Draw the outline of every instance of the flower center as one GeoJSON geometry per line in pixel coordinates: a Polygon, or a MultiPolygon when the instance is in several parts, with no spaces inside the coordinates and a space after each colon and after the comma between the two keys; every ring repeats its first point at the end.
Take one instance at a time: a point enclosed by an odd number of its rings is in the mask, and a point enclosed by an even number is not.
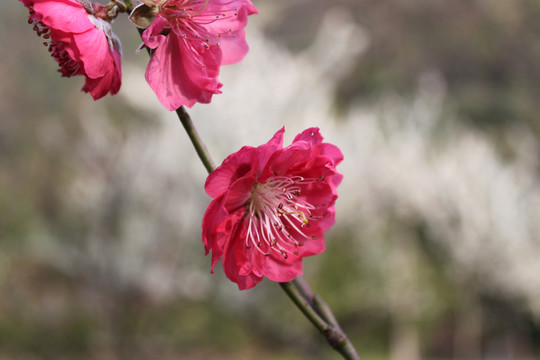
{"type": "Polygon", "coordinates": [[[197,44],[206,48],[213,45],[219,45],[219,39],[223,37],[236,37],[235,30],[231,28],[222,33],[212,33],[206,29],[206,26],[216,21],[227,19],[238,15],[238,8],[233,7],[234,1],[230,1],[231,8],[227,10],[227,4],[215,4],[208,0],[164,0],[159,6],[159,11],[160,15],[167,19],[169,28],[177,35],[186,39],[197,43],[197,44]]]}
{"type": "Polygon", "coordinates": [[[317,238],[307,234],[306,230],[311,226],[310,221],[321,218],[311,213],[319,207],[306,201],[302,196],[302,192],[305,186],[322,179],[304,178],[300,176],[287,177],[283,176],[273,176],[265,183],[255,183],[251,193],[246,214],[249,219],[245,245],[248,249],[253,247],[268,257],[273,252],[280,253],[286,260],[291,254],[298,255],[297,246],[303,246],[305,240],[317,238]]]}

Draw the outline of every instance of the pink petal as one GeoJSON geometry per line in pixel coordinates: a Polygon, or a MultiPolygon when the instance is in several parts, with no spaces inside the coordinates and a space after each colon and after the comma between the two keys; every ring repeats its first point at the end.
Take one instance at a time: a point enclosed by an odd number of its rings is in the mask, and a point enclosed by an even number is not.
{"type": "Polygon", "coordinates": [[[313,144],[314,145],[322,143],[323,139],[322,135],[320,135],[319,128],[317,127],[313,127],[305,130],[294,138],[293,143],[294,143],[298,141],[306,141],[313,144]]]}
{"type": "Polygon", "coordinates": [[[266,257],[264,262],[262,271],[265,277],[272,281],[279,282],[286,282],[294,280],[297,276],[302,274],[302,262],[300,258],[299,261],[295,261],[294,263],[285,265],[279,262],[277,262],[271,257],[266,257]]]}
{"type": "Polygon", "coordinates": [[[164,43],[166,39],[166,35],[159,35],[164,28],[167,23],[167,20],[161,16],[157,16],[150,26],[143,32],[142,37],[145,45],[152,49],[156,48],[164,43]]]}
{"type": "Polygon", "coordinates": [[[218,89],[222,86],[217,80],[221,55],[219,48],[201,49],[197,52],[188,45],[185,40],[170,33],[166,38],[164,43],[156,48],[148,65],[145,76],[147,81],[156,94],[161,103],[169,110],[174,110],[183,105],[190,107],[197,102],[206,103],[210,101],[213,94],[221,93],[218,89]]]}
{"type": "Polygon", "coordinates": [[[95,29],[78,34],[73,34],[74,44],[78,50],[87,76],[94,79],[102,77],[107,73],[114,69],[115,65],[107,38],[102,30],[95,29]]]}
{"type": "Polygon", "coordinates": [[[255,176],[246,176],[234,182],[230,187],[230,189],[225,196],[224,202],[223,203],[226,210],[232,213],[245,204],[248,199],[252,189],[255,183],[255,176]]]}
{"type": "Polygon", "coordinates": [[[204,26],[210,34],[224,34],[231,33],[235,34],[237,31],[241,30],[247,25],[248,15],[256,14],[257,10],[250,1],[244,0],[235,1],[221,0],[215,0],[210,2],[209,2],[199,16],[195,16],[196,21],[204,25],[204,26]],[[214,21],[208,21],[207,16],[215,16],[218,18],[214,21]],[[225,14],[224,18],[221,14],[225,14]]]}
{"type": "Polygon", "coordinates": [[[239,151],[228,156],[221,165],[208,176],[205,185],[205,190],[210,197],[217,198],[226,192],[231,184],[239,178],[251,172],[251,168],[250,164],[251,158],[251,153],[256,149],[252,147],[246,146],[239,151]]]}
{"type": "Polygon", "coordinates": [[[223,218],[227,216],[227,213],[221,204],[221,199],[213,200],[209,205],[203,217],[202,226],[202,236],[203,242],[205,246],[205,255],[208,255],[209,251],[213,248],[213,232],[217,225],[223,218]]]}
{"type": "MultiPolygon", "coordinates": [[[[244,250],[244,244],[240,241],[229,241],[223,255],[223,266],[226,276],[232,281],[238,284],[240,290],[248,289],[253,287],[261,281],[262,281],[262,277],[253,274],[245,275],[240,275],[240,269],[247,259],[244,250]]],[[[231,235],[232,239],[242,238],[242,233],[241,235],[242,227],[240,226],[236,226],[231,235]]],[[[236,224],[240,221],[241,217],[238,215],[234,215],[235,219],[230,220],[236,224]]]]}
{"type": "Polygon", "coordinates": [[[231,155],[224,160],[223,164],[210,174],[206,181],[205,188],[207,194],[214,198],[224,193],[231,184],[234,181],[239,177],[251,171],[260,173],[270,157],[275,151],[282,148],[283,136],[285,129],[281,127],[267,143],[255,148],[248,146],[243,147],[237,152],[231,155]]]}
{"type": "Polygon", "coordinates": [[[245,39],[245,33],[244,28],[247,24],[249,15],[257,12],[256,8],[250,2],[243,4],[243,1],[237,1],[231,4],[227,2],[224,7],[219,1],[211,5],[209,3],[205,9],[205,13],[226,14],[227,16],[211,22],[204,25],[206,31],[210,34],[220,34],[217,40],[223,52],[222,64],[232,64],[241,61],[248,51],[249,47],[245,39]],[[237,11],[232,10],[237,8],[237,11]]]}
{"type": "Polygon", "coordinates": [[[268,161],[266,166],[258,181],[265,180],[269,177],[275,174],[285,174],[290,169],[300,163],[305,163],[309,158],[311,153],[311,149],[307,148],[306,144],[298,143],[290,146],[284,149],[277,150],[268,161]]]}
{"type": "Polygon", "coordinates": [[[245,31],[241,30],[236,33],[236,38],[228,37],[223,38],[219,43],[222,51],[222,64],[225,65],[237,63],[243,59],[249,50],[249,47],[245,39],[245,31]]]}
{"type": "Polygon", "coordinates": [[[39,15],[42,22],[51,28],[54,28],[69,33],[81,33],[89,30],[95,28],[89,19],[89,15],[82,5],[75,0],[34,0],[34,9],[39,15]]]}
{"type": "Polygon", "coordinates": [[[261,173],[263,170],[268,160],[273,154],[274,152],[283,147],[283,135],[285,131],[284,127],[275,133],[273,137],[266,143],[256,148],[252,160],[252,166],[257,172],[261,173]]]}
{"type": "Polygon", "coordinates": [[[344,158],[342,153],[339,148],[334,145],[327,143],[318,144],[315,148],[314,154],[317,155],[323,155],[328,157],[332,159],[335,167],[336,166],[344,159],[342,158],[344,158]]]}

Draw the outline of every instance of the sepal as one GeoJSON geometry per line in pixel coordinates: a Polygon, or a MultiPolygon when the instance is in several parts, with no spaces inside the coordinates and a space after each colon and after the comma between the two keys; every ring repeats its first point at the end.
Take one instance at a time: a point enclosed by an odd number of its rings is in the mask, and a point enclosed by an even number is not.
{"type": "MultiPolygon", "coordinates": [[[[145,29],[149,27],[156,18],[158,11],[158,7],[154,6],[150,6],[143,3],[135,7],[131,13],[129,18],[137,27],[145,29]]],[[[145,2],[151,3],[154,1],[148,0],[145,2]]]]}
{"type": "Polygon", "coordinates": [[[77,0],[86,10],[89,14],[94,14],[93,5],[91,0],[77,0]]]}

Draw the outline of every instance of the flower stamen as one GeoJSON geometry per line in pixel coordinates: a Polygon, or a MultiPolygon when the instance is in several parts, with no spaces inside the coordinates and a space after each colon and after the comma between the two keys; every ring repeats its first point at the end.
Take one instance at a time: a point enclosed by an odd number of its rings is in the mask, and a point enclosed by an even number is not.
{"type": "Polygon", "coordinates": [[[299,251],[291,251],[304,244],[298,239],[312,239],[313,237],[307,234],[305,229],[310,227],[310,221],[319,219],[319,216],[313,216],[311,212],[318,207],[306,201],[301,197],[303,188],[309,184],[317,182],[321,178],[311,178],[307,179],[300,176],[287,177],[275,175],[267,180],[266,183],[256,183],[252,189],[246,214],[249,218],[245,242],[246,248],[251,248],[255,243],[258,251],[266,255],[272,252],[282,255],[285,260],[292,254],[297,256],[299,251]]]}

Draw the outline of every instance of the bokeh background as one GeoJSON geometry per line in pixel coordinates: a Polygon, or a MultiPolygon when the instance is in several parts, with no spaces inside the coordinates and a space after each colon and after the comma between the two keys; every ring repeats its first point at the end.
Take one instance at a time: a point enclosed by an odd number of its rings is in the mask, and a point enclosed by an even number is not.
{"type": "MultiPolygon", "coordinates": [[[[223,92],[208,105],[196,105],[190,112],[217,163],[246,144],[255,146],[267,141],[281,125],[287,127],[286,143],[307,126],[318,126],[327,140],[339,146],[345,155],[336,226],[328,233],[326,253],[304,261],[306,280],[332,307],[363,359],[415,360],[420,359],[540,359],[540,121],[540,3],[536,1],[469,0],[441,1],[307,0],[273,1],[253,0],[261,14],[251,17],[247,32],[251,51],[242,63],[222,68],[223,92]]],[[[123,87],[118,95],[95,102],[81,91],[82,78],[62,79],[42,42],[27,23],[27,11],[19,1],[4,1],[0,15],[0,118],[0,359],[270,359],[338,359],[276,284],[265,280],[252,290],[241,292],[218,271],[211,276],[200,238],[200,222],[209,199],[202,190],[206,175],[174,114],[163,110],[144,80],[147,53],[135,53],[141,39],[124,15],[113,24],[123,44],[123,87]]]]}

